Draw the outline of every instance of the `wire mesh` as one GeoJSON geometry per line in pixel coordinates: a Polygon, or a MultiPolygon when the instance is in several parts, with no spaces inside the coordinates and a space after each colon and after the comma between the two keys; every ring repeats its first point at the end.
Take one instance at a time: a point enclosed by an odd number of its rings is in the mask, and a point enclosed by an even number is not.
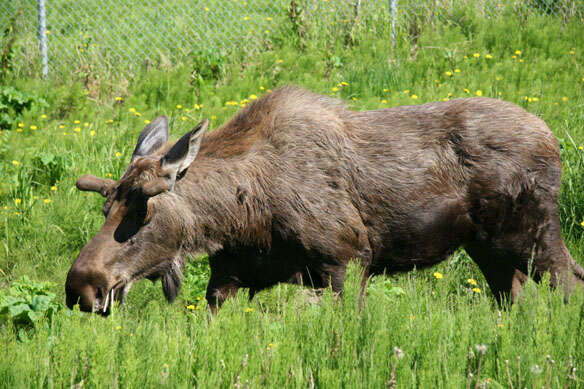
{"type": "MultiPolygon", "coordinates": [[[[497,17],[507,10],[517,13],[531,13],[558,17],[564,22],[572,17],[584,22],[584,2],[580,0],[396,0],[396,13],[391,12],[391,0],[168,0],[163,2],[156,0],[46,0],[46,32],[48,47],[49,74],[67,77],[72,73],[82,73],[102,66],[114,72],[131,71],[137,67],[180,63],[184,59],[207,52],[223,51],[228,54],[235,49],[261,49],[277,30],[290,25],[291,8],[297,7],[304,17],[316,23],[342,24],[347,23],[361,23],[363,28],[379,28],[385,32],[389,31],[392,20],[402,31],[420,25],[430,25],[455,18],[459,9],[466,7],[477,7],[485,18],[497,17]]],[[[35,1],[0,1],[0,51],[9,52],[19,69],[26,69],[31,74],[38,74],[42,65],[40,56],[37,6],[35,1]]]]}

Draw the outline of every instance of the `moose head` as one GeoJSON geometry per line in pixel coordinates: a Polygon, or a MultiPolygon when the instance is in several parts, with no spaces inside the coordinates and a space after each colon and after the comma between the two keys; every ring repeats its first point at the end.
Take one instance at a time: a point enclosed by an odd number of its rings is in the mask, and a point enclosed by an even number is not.
{"type": "Polygon", "coordinates": [[[196,157],[209,124],[205,119],[173,145],[168,144],[169,131],[168,120],[164,115],[150,122],[141,132],[129,165],[121,178],[117,181],[85,175],[78,179],[76,185],[79,190],[97,192],[106,199],[102,209],[106,220],[98,233],[81,251],[69,271],[66,282],[66,303],[69,308],[79,303],[80,310],[108,315],[115,299],[122,303],[133,282],[143,278],[154,280],[161,278],[164,293],[168,301],[174,301],[180,287],[183,261],[181,251],[183,229],[181,207],[185,206],[175,192],[175,184],[182,179],[196,157]]]}

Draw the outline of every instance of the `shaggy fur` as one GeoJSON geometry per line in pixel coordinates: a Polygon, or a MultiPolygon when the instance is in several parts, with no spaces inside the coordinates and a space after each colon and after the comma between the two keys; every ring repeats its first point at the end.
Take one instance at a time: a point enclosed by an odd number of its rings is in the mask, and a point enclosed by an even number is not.
{"type": "MultiPolygon", "coordinates": [[[[124,176],[107,189],[107,220],[98,235],[83,249],[69,273],[67,283],[68,305],[80,300],[82,308],[90,309],[114,284],[127,285],[140,278],[162,276],[165,293],[170,301],[177,295],[185,253],[208,252],[212,271],[206,296],[212,309],[242,287],[250,288],[251,294],[280,282],[299,283],[341,291],[347,262],[358,257],[369,275],[402,271],[434,265],[462,246],[478,264],[498,299],[517,298],[532,258],[536,277],[549,270],[554,284],[562,283],[567,289],[583,280],[584,270],[574,262],[561,240],[557,206],[561,169],[557,140],[543,121],[515,105],[489,98],[456,99],[451,101],[362,112],[349,111],[342,102],[291,86],[273,91],[241,111],[229,123],[207,134],[193,163],[169,187],[174,189],[149,197],[139,189],[165,177],[163,162],[170,145],[134,158],[124,176]]],[[[86,189],[103,192],[103,186],[94,184],[86,189]]]]}

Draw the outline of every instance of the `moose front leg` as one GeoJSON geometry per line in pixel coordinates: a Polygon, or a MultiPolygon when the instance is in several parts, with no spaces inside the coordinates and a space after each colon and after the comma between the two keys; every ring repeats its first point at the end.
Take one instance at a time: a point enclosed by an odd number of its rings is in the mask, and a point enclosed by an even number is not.
{"type": "Polygon", "coordinates": [[[227,298],[234,297],[239,289],[242,285],[239,279],[236,275],[238,272],[237,263],[233,261],[232,257],[223,252],[219,254],[209,258],[209,261],[211,274],[206,293],[206,298],[212,313],[215,314],[227,298]]]}
{"type": "Polygon", "coordinates": [[[207,287],[206,296],[207,301],[212,314],[215,314],[227,298],[235,296],[239,288],[239,287],[233,280],[225,279],[222,280],[218,279],[214,279],[213,275],[211,275],[211,278],[207,287]]]}

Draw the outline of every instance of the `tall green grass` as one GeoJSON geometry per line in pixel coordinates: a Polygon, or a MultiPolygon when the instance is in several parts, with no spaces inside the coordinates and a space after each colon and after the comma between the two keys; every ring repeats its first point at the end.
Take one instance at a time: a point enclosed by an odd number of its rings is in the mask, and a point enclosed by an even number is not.
{"type": "MultiPolygon", "coordinates": [[[[584,263],[583,239],[584,147],[584,26],[577,20],[564,20],[530,12],[518,22],[518,14],[511,10],[488,20],[469,6],[457,9],[451,18],[400,30],[396,47],[390,45],[386,27],[376,29],[374,23],[344,25],[343,20],[299,20],[305,32],[300,34],[286,22],[265,49],[231,56],[210,51],[207,57],[193,57],[174,67],[143,72],[109,81],[98,73],[91,75],[102,83],[96,94],[87,79],[40,81],[12,74],[4,82],[47,103],[37,103],[24,114],[21,127],[2,129],[0,141],[0,285],[6,286],[21,275],[55,282],[58,299],[64,301],[64,280],[69,266],[81,248],[101,226],[101,197],[77,192],[73,180],[85,173],[117,178],[123,172],[144,122],[164,113],[170,117],[172,136],[179,137],[207,116],[215,129],[248,101],[280,85],[295,84],[346,100],[353,109],[362,110],[480,95],[509,100],[542,117],[559,138],[564,169],[560,208],[565,240],[577,261],[584,263]]],[[[250,386],[337,387],[341,386],[454,387],[495,387],[522,386],[584,387],[578,373],[584,366],[584,296],[579,292],[566,304],[560,291],[529,283],[520,304],[500,310],[474,263],[461,251],[438,268],[372,280],[362,312],[357,307],[359,269],[351,268],[342,301],[336,300],[328,290],[318,303],[306,289],[283,285],[261,293],[248,303],[246,291],[229,303],[212,319],[202,298],[208,269],[204,258],[195,259],[187,269],[184,289],[174,305],[165,304],[159,284],[139,283],[131,290],[127,305],[106,319],[63,309],[29,329],[21,330],[8,321],[0,325],[0,387],[122,386],[131,387],[160,385],[213,387],[250,386]],[[468,279],[477,280],[477,292],[468,279]]]]}

